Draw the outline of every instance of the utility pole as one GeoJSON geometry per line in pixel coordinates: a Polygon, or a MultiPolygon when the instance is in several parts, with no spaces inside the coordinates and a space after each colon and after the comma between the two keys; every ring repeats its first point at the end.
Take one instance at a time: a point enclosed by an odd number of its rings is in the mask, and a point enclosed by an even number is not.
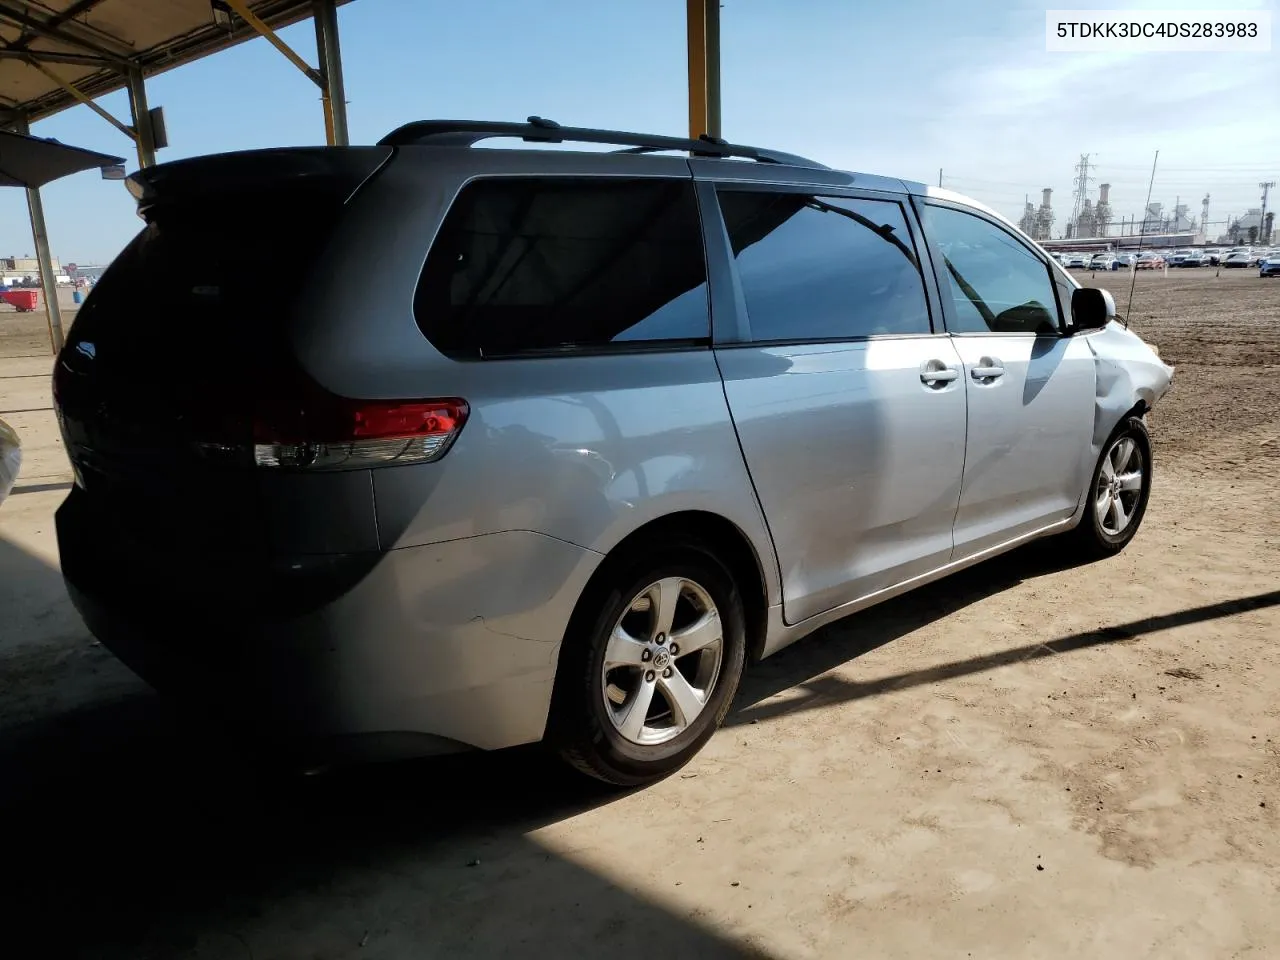
{"type": "Polygon", "coordinates": [[[1262,235],[1266,229],[1266,219],[1269,190],[1276,185],[1275,181],[1259,182],[1259,186],[1262,190],[1262,201],[1260,223],[1259,227],[1260,243],[1265,246],[1269,244],[1270,240],[1269,236],[1262,235]]]}

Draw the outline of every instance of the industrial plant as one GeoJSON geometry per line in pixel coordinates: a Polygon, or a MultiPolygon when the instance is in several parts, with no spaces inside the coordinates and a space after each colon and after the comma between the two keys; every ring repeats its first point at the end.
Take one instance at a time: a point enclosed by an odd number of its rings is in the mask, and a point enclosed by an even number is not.
{"type": "Polygon", "coordinates": [[[1215,223],[1209,220],[1211,197],[1207,192],[1201,200],[1199,217],[1193,216],[1189,205],[1177,197],[1169,211],[1163,202],[1147,202],[1143,215],[1116,219],[1111,202],[1111,183],[1098,183],[1096,198],[1091,195],[1092,171],[1097,169],[1089,154],[1082,154],[1076,164],[1071,211],[1061,232],[1055,238],[1053,229],[1056,218],[1052,202],[1052,188],[1044,188],[1039,206],[1027,199],[1018,226],[1034,239],[1053,249],[1152,248],[1200,246],[1211,243],[1269,245],[1274,233],[1274,212],[1268,212],[1269,191],[1277,184],[1271,181],[1259,183],[1261,204],[1238,216],[1231,216],[1215,223]]]}

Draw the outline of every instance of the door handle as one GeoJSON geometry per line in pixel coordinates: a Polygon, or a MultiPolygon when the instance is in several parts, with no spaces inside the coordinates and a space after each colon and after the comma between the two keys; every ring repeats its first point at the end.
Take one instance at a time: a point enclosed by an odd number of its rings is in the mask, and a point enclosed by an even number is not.
{"type": "Polygon", "coordinates": [[[981,357],[977,366],[971,368],[971,376],[976,380],[993,380],[1004,375],[1005,369],[999,358],[981,357]]]}
{"type": "Polygon", "coordinates": [[[948,366],[942,361],[934,359],[923,364],[920,371],[920,381],[926,385],[933,386],[955,381],[959,376],[958,371],[948,366]]]}

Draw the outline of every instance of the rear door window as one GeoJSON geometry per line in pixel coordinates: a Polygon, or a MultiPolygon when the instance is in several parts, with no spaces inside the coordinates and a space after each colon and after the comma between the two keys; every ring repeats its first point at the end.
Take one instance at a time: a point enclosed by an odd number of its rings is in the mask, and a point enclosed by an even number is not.
{"type": "Polygon", "coordinates": [[[436,348],[455,359],[485,359],[564,352],[675,348],[709,344],[708,277],[692,180],[595,178],[503,178],[473,181],[461,191],[432,246],[415,297],[415,315],[420,328],[436,348]]]}
{"type": "Polygon", "coordinates": [[[720,189],[718,196],[743,292],[753,341],[822,341],[858,339],[872,336],[926,334],[931,332],[929,311],[918,258],[902,207],[894,201],[821,196],[791,192],[720,189]]]}

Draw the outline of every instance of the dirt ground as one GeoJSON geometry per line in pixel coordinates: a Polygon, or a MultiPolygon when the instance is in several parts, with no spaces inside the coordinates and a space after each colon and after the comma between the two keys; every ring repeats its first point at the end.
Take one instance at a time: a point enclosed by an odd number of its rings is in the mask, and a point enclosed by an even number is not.
{"type": "MultiPolygon", "coordinates": [[[[725,728],[683,773],[644,792],[613,794],[557,771],[529,749],[378,768],[281,787],[251,776],[223,747],[188,728],[84,633],[58,579],[51,518],[69,479],[51,422],[42,327],[0,313],[0,414],[30,440],[18,491],[0,508],[0,813],[0,953],[10,956],[245,958],[574,957],[1215,958],[1275,957],[1280,929],[1280,509],[1280,281],[1202,269],[1138,276],[1131,324],[1177,367],[1174,388],[1151,417],[1158,465],[1152,500],[1141,534],[1117,559],[1063,570],[1050,544],[1027,548],[836,624],[751,670],[725,728]]],[[[1098,276],[1125,312],[1129,274],[1098,276]]]]}

